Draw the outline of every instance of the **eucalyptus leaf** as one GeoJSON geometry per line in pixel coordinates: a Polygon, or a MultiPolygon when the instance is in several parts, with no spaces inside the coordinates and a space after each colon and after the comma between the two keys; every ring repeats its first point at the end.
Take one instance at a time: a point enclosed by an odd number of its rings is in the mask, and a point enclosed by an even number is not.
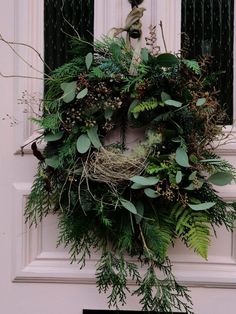
{"type": "Polygon", "coordinates": [[[179,64],[179,60],[175,55],[168,53],[163,53],[159,55],[156,58],[156,62],[162,67],[171,67],[176,65],[179,64]]]}
{"type": "Polygon", "coordinates": [[[144,210],[144,206],[142,202],[140,201],[138,201],[135,205],[137,212],[136,216],[135,217],[136,223],[139,224],[143,218],[144,210]]]}
{"type": "Polygon", "coordinates": [[[200,107],[201,106],[205,104],[206,102],[206,98],[201,98],[197,100],[196,106],[200,107]]]}
{"type": "Polygon", "coordinates": [[[93,55],[91,52],[87,54],[85,60],[87,70],[89,70],[92,64],[93,60],[93,55]]]}
{"type": "Polygon", "coordinates": [[[138,189],[142,189],[146,187],[146,186],[135,183],[134,182],[131,186],[131,189],[137,190],[138,189]]]}
{"type": "Polygon", "coordinates": [[[157,184],[159,181],[160,180],[156,177],[148,177],[138,176],[134,176],[130,178],[130,182],[131,181],[142,186],[151,186],[157,184]]]}
{"type": "Polygon", "coordinates": [[[150,198],[155,198],[159,197],[159,196],[155,190],[148,188],[147,187],[144,191],[145,195],[149,197],[150,198]]]}
{"type": "Polygon", "coordinates": [[[185,187],[185,190],[191,191],[196,190],[196,188],[192,182],[189,186],[185,187]]]}
{"type": "Polygon", "coordinates": [[[213,174],[212,174],[208,179],[209,182],[215,185],[219,186],[223,186],[231,183],[231,182],[234,178],[234,177],[231,173],[227,172],[218,172],[213,174]]]}
{"type": "Polygon", "coordinates": [[[89,149],[91,145],[91,142],[89,138],[86,134],[81,134],[83,135],[80,135],[77,141],[76,145],[78,152],[82,154],[86,153],[89,149]]]}
{"type": "Polygon", "coordinates": [[[64,93],[61,98],[66,103],[70,103],[75,98],[76,94],[77,82],[75,81],[71,81],[73,82],[65,83],[67,82],[61,83],[61,85],[60,86],[64,93]]]}
{"type": "Polygon", "coordinates": [[[63,137],[64,133],[65,132],[59,132],[54,134],[52,133],[48,134],[44,136],[44,140],[47,142],[51,142],[59,140],[63,137]]]}
{"type": "Polygon", "coordinates": [[[179,184],[182,180],[183,175],[181,171],[177,171],[176,176],[175,180],[176,178],[176,183],[179,184]]]}
{"type": "Polygon", "coordinates": [[[104,115],[106,120],[110,120],[114,111],[111,107],[109,107],[105,109],[104,115]]]}
{"type": "Polygon", "coordinates": [[[50,158],[46,158],[45,161],[46,165],[51,167],[54,168],[58,168],[60,164],[57,156],[54,156],[50,158]]]}
{"type": "Polygon", "coordinates": [[[87,130],[87,133],[90,140],[93,145],[96,149],[99,149],[102,145],[98,135],[98,126],[96,125],[87,130]]]}
{"type": "Polygon", "coordinates": [[[176,158],[175,158],[177,163],[181,166],[184,167],[190,167],[189,162],[188,156],[186,152],[182,147],[178,147],[176,151],[176,158]]]}
{"type": "Polygon", "coordinates": [[[195,171],[190,174],[188,179],[191,181],[192,181],[196,178],[197,174],[197,171],[195,171]]]}
{"type": "Polygon", "coordinates": [[[144,63],[148,62],[149,56],[149,52],[147,48],[142,48],[141,51],[141,58],[144,63]]]}
{"type": "Polygon", "coordinates": [[[88,88],[85,88],[78,93],[76,98],[79,99],[81,99],[85,97],[88,93],[88,88]]]}
{"type": "Polygon", "coordinates": [[[213,205],[214,207],[216,203],[214,202],[204,202],[206,203],[196,204],[189,204],[188,202],[188,206],[192,209],[196,211],[200,211],[209,209],[213,207],[213,205]]]}
{"type": "Polygon", "coordinates": [[[166,103],[165,102],[165,101],[170,100],[171,100],[171,96],[165,92],[162,92],[161,94],[161,98],[162,102],[166,103]]]}
{"type": "Polygon", "coordinates": [[[170,99],[163,102],[166,103],[164,104],[171,106],[173,106],[179,108],[183,105],[182,104],[181,102],[170,99]]]}
{"type": "Polygon", "coordinates": [[[120,201],[123,207],[129,211],[130,212],[134,214],[137,214],[137,210],[134,204],[129,201],[125,199],[120,199],[120,201]]]}

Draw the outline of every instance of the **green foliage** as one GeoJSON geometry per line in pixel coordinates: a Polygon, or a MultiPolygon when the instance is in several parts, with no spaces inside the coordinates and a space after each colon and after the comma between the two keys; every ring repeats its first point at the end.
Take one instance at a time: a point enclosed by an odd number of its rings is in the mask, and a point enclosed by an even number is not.
{"type": "Polygon", "coordinates": [[[79,41],[75,43],[77,58],[55,70],[46,82],[46,95],[43,104],[42,116],[34,120],[41,127],[46,146],[42,153],[33,144],[33,153],[41,161],[27,202],[25,214],[28,221],[36,224],[51,211],[56,212],[59,220],[59,237],[58,244],[68,246],[72,262],[77,260],[82,268],[93,249],[102,251],[102,255],[97,266],[96,274],[99,291],[108,293],[108,304],[115,307],[126,302],[128,280],[132,280],[138,285],[133,294],[139,296],[143,310],[166,312],[174,310],[192,313],[188,290],[177,283],[167,257],[169,248],[178,236],[186,246],[206,258],[210,240],[212,227],[224,225],[228,230],[232,230],[236,215],[236,203],[228,204],[217,195],[210,183],[226,184],[236,179],[236,171],[232,165],[213,154],[209,144],[221,135],[220,124],[225,116],[218,103],[214,86],[204,84],[207,74],[196,61],[183,59],[170,53],[156,55],[142,48],[140,62],[134,62],[134,50],[122,39],[105,37],[103,41],[88,45],[79,41]],[[145,133],[130,150],[126,149],[130,140],[126,135],[129,127],[139,128],[139,134],[145,133]],[[120,129],[120,139],[108,145],[110,135],[120,129]],[[146,266],[146,274],[138,270],[137,261],[146,266]],[[136,257],[135,263],[127,262],[126,254],[136,257]]]}
{"type": "Polygon", "coordinates": [[[179,206],[179,207],[173,209],[172,215],[176,220],[176,227],[175,227],[177,235],[181,237],[187,245],[187,246],[191,248],[204,258],[207,259],[207,255],[210,239],[210,230],[208,218],[204,213],[205,212],[194,211],[190,208],[186,207],[179,206]]]}
{"type": "Polygon", "coordinates": [[[199,75],[201,74],[201,69],[197,61],[193,60],[191,60],[183,59],[182,62],[184,65],[187,65],[185,66],[196,74],[199,75]]]}

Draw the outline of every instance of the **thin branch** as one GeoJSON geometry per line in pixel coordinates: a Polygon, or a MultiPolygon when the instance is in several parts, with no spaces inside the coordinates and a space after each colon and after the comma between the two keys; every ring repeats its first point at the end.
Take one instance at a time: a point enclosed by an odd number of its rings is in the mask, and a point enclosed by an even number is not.
{"type": "Polygon", "coordinates": [[[163,26],[162,21],[161,20],[159,26],[160,24],[160,26],[162,38],[165,50],[166,54],[167,52],[167,47],[164,35],[163,26]]]}
{"type": "Polygon", "coordinates": [[[44,80],[44,78],[40,77],[35,77],[20,75],[6,75],[1,72],[0,71],[0,76],[4,78],[18,78],[31,79],[44,80]]]}
{"type": "Polygon", "coordinates": [[[75,28],[66,18],[63,11],[64,11],[64,8],[65,0],[63,0],[63,2],[61,8],[61,13],[64,21],[71,27],[78,37],[79,39],[80,37],[80,36],[78,32],[75,28]]]}
{"type": "MultiPolygon", "coordinates": [[[[52,71],[52,70],[42,57],[40,53],[32,46],[28,44],[20,42],[12,42],[8,41],[9,44],[12,45],[24,46],[33,50],[38,56],[42,62],[47,68],[51,73],[52,71]]],[[[0,34],[0,39],[1,41],[2,37],[0,34]]]]}
{"type": "Polygon", "coordinates": [[[41,71],[37,69],[25,59],[20,55],[14,47],[12,47],[11,43],[4,39],[0,33],[0,41],[4,42],[14,53],[18,58],[19,56],[19,60],[20,59],[27,65],[32,69],[37,72],[41,74],[47,76],[45,77],[51,78],[50,76],[41,71]]]}

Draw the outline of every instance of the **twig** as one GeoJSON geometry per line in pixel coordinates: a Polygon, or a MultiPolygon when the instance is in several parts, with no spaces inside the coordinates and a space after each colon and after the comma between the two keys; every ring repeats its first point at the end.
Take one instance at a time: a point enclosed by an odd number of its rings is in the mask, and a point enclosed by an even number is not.
{"type": "Polygon", "coordinates": [[[14,53],[18,58],[19,56],[19,60],[20,59],[27,65],[32,69],[37,72],[41,74],[46,76],[46,77],[50,78],[52,77],[43,72],[37,69],[25,59],[20,55],[14,47],[12,47],[12,44],[8,41],[3,38],[1,34],[0,35],[0,41],[4,42],[14,53]]]}
{"type": "Polygon", "coordinates": [[[1,72],[0,71],[0,76],[6,78],[18,78],[31,79],[44,80],[44,78],[27,76],[21,75],[6,75],[1,72]]]}
{"type": "Polygon", "coordinates": [[[164,34],[162,21],[161,20],[159,26],[160,24],[160,26],[162,38],[165,50],[166,54],[167,52],[167,48],[165,39],[164,34]]]}
{"type": "MultiPolygon", "coordinates": [[[[29,48],[33,50],[38,56],[42,62],[47,68],[51,73],[52,71],[52,70],[42,57],[40,53],[32,46],[28,44],[20,42],[12,42],[8,41],[9,44],[12,45],[24,46],[29,48]]],[[[2,37],[0,34],[0,39],[1,41],[2,37]]]]}
{"type": "Polygon", "coordinates": [[[63,2],[61,8],[61,12],[63,19],[74,31],[78,37],[79,39],[80,37],[80,36],[78,32],[75,28],[66,18],[63,11],[64,9],[65,0],[63,0],[63,2]]]}

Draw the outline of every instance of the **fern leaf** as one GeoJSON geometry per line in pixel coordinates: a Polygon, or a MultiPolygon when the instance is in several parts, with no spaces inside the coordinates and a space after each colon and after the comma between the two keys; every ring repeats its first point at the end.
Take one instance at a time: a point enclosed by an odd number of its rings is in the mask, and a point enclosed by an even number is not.
{"type": "Polygon", "coordinates": [[[185,243],[188,247],[192,249],[205,259],[207,259],[208,249],[210,242],[210,228],[208,218],[206,212],[197,212],[193,211],[189,208],[180,206],[176,210],[176,207],[173,214],[176,220],[176,225],[175,230],[177,234],[185,243]]]}
{"type": "Polygon", "coordinates": [[[153,109],[157,108],[158,104],[159,103],[155,100],[150,100],[148,101],[142,102],[140,103],[132,109],[132,113],[136,114],[141,112],[153,110],[153,109]]]}
{"type": "Polygon", "coordinates": [[[185,59],[181,61],[184,63],[182,64],[185,64],[187,68],[194,72],[195,74],[200,75],[201,73],[201,69],[197,61],[193,60],[189,60],[185,59]]]}

